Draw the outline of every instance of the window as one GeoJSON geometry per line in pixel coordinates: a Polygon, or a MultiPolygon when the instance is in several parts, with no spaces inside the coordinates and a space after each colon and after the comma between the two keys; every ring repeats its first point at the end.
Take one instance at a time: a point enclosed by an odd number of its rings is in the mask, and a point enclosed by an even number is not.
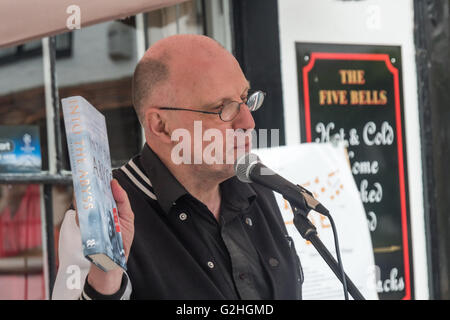
{"type": "MultiPolygon", "coordinates": [[[[75,95],[83,96],[106,117],[112,163],[113,167],[121,166],[125,162],[140,151],[141,146],[140,125],[132,106],[131,93],[131,81],[135,66],[137,62],[135,18],[122,21],[110,21],[71,32],[73,40],[72,55],[64,59],[56,60],[56,71],[58,82],[60,99],[75,95]]],[[[70,170],[70,166],[68,158],[66,141],[64,136],[62,145],[64,152],[63,164],[65,169],[70,170]]],[[[64,127],[61,114],[61,125],[64,135],[64,127]]]]}
{"type": "Polygon", "coordinates": [[[110,146],[112,166],[119,167],[140,151],[144,140],[142,129],[132,106],[131,93],[131,82],[135,66],[149,45],[164,37],[179,33],[207,34],[215,38],[231,51],[229,23],[224,22],[228,16],[229,0],[190,0],[177,5],[117,21],[109,21],[52,37],[31,41],[19,46],[0,49],[0,142],[0,299],[46,299],[50,297],[57,270],[59,230],[65,214],[72,200],[73,190],[60,99],[80,94],[105,115],[110,146]],[[15,140],[19,150],[34,150],[40,160],[38,167],[31,165],[30,155],[19,169],[2,165],[5,153],[11,153],[10,147],[15,140]]]}
{"type": "MultiPolygon", "coordinates": [[[[31,42],[15,47],[0,49],[0,74],[9,76],[0,76],[0,174],[38,173],[48,169],[47,152],[47,135],[44,78],[41,40],[31,42]]],[[[45,283],[42,239],[41,208],[41,196],[42,190],[39,184],[19,183],[12,184],[0,182],[0,300],[7,299],[45,299],[45,283]]]]}
{"type": "Polygon", "coordinates": [[[44,270],[41,216],[41,187],[37,184],[16,184],[12,185],[0,184],[0,300],[21,299],[46,299],[44,270]]]}

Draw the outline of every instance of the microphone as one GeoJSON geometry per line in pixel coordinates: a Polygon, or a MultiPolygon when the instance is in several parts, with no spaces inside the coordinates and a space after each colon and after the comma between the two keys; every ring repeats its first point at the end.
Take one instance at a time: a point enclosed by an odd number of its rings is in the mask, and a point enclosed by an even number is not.
{"type": "MultiPolygon", "coordinates": [[[[237,159],[234,166],[236,176],[241,181],[247,183],[257,183],[283,195],[283,196],[290,203],[295,214],[300,208],[301,215],[294,215],[294,224],[304,239],[310,240],[341,281],[343,285],[345,298],[348,301],[347,277],[345,274],[340,253],[338,238],[335,224],[329,212],[320,202],[315,199],[310,191],[298,185],[294,184],[277,174],[272,170],[265,166],[255,154],[249,153],[237,159]],[[327,217],[331,223],[334,239],[337,258],[338,262],[337,267],[340,269],[335,269],[331,254],[324,254],[327,250],[317,237],[317,233],[315,228],[312,224],[308,224],[303,221],[309,221],[306,216],[311,209],[327,217]]],[[[351,283],[352,291],[359,295],[351,294],[355,297],[365,299],[351,283]]]]}
{"type": "Polygon", "coordinates": [[[291,203],[295,204],[299,209],[303,209],[306,213],[312,210],[329,217],[329,212],[320,202],[315,199],[310,191],[298,185],[294,184],[277,174],[262,163],[256,154],[247,153],[236,160],[234,167],[237,178],[244,183],[256,183],[266,187],[280,194],[291,203]]]}

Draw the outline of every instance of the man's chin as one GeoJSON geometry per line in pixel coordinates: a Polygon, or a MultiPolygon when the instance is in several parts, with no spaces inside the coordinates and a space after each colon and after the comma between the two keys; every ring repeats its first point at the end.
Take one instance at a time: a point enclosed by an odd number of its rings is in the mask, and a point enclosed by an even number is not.
{"type": "Polygon", "coordinates": [[[241,157],[246,154],[250,152],[251,150],[251,146],[247,144],[242,146],[236,147],[233,149],[234,153],[234,162],[241,157]]]}
{"type": "Polygon", "coordinates": [[[216,180],[224,181],[234,176],[235,175],[234,168],[234,164],[211,164],[213,165],[209,165],[208,172],[211,178],[218,179],[216,180]]]}

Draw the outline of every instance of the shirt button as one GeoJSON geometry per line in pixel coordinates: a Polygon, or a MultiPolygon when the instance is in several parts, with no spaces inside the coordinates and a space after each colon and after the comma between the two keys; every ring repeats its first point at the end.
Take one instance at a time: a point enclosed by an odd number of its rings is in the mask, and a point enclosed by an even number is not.
{"type": "Polygon", "coordinates": [[[210,269],[213,269],[214,267],[214,263],[210,261],[208,261],[207,264],[210,269]]]}
{"type": "Polygon", "coordinates": [[[185,221],[187,218],[187,214],[183,212],[183,213],[180,214],[179,217],[180,220],[185,221]]]}
{"type": "Polygon", "coordinates": [[[253,224],[251,219],[250,218],[246,218],[245,221],[246,224],[251,227],[252,225],[253,224]]]}
{"type": "Polygon", "coordinates": [[[274,258],[270,258],[269,260],[269,264],[273,267],[277,267],[279,265],[279,261],[278,260],[274,258]]]}
{"type": "Polygon", "coordinates": [[[240,273],[239,275],[239,279],[244,280],[246,278],[246,274],[244,273],[240,273]]]}

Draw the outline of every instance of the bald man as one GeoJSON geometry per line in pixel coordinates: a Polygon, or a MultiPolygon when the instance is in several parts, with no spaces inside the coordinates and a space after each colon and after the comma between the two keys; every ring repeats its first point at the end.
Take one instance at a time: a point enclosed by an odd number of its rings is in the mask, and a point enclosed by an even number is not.
{"type": "Polygon", "coordinates": [[[60,254],[60,267],[52,298],[115,299],[300,299],[303,274],[292,240],[288,235],[281,215],[272,192],[264,187],[240,182],[234,175],[233,162],[239,154],[251,150],[251,139],[245,139],[255,126],[251,113],[260,107],[264,97],[261,91],[251,93],[249,83],[235,58],[212,38],[195,35],[177,35],[159,41],[149,48],[136,67],[133,80],[133,103],[145,133],[146,143],[141,153],[113,173],[112,190],[118,206],[122,233],[127,260],[127,273],[121,269],[105,272],[81,258],[81,244],[73,210],[69,210],[61,229],[60,254]],[[214,161],[207,161],[204,150],[211,141],[195,141],[199,124],[203,132],[214,132],[216,139],[224,138],[210,154],[214,161]],[[65,269],[74,265],[81,265],[82,289],[68,289],[73,274],[65,269]],[[181,142],[190,148],[175,151],[181,142]],[[236,133],[231,140],[225,138],[230,131],[236,133]],[[79,244],[79,248],[74,248],[74,238],[79,244]],[[71,238],[70,246],[63,242],[71,238]],[[244,134],[244,140],[238,138],[244,134]]]}

